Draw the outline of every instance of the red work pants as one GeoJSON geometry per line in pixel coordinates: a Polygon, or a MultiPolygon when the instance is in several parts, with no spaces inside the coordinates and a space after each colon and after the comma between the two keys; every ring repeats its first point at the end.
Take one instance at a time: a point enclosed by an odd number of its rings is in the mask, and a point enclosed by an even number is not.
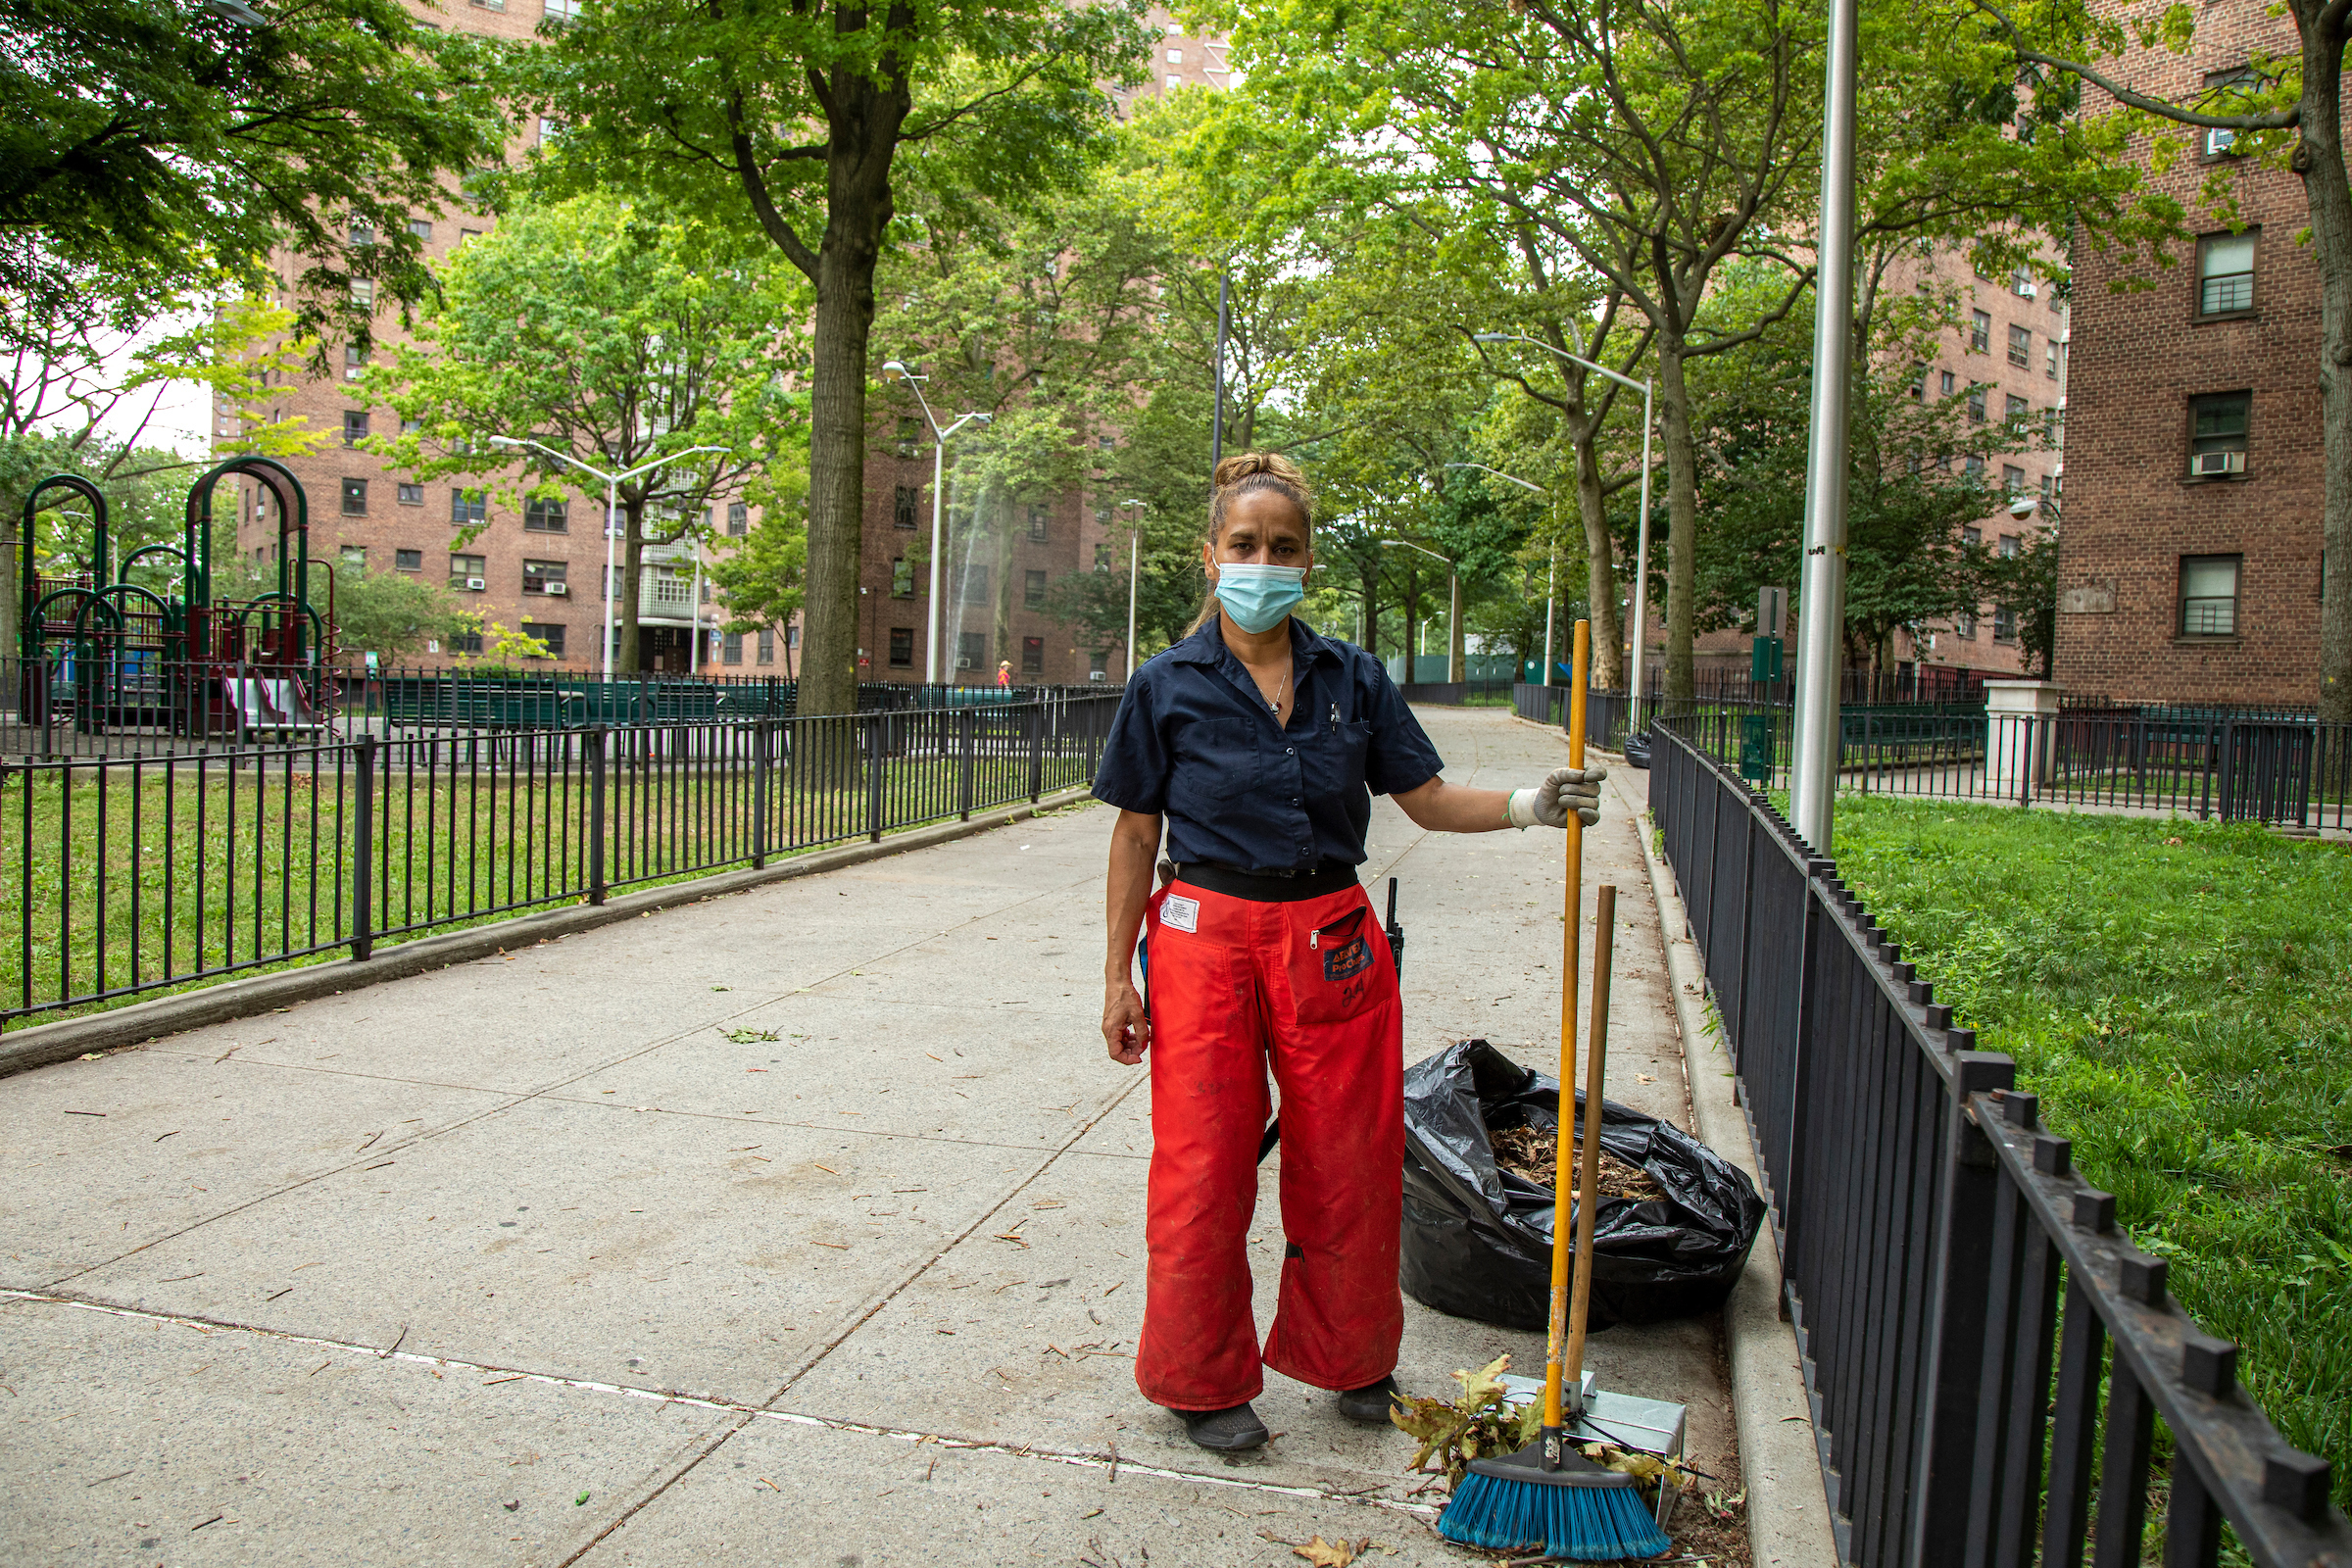
{"type": "Polygon", "coordinates": [[[1148,1198],[1148,1298],[1136,1368],[1139,1389],[1156,1404],[1189,1411],[1226,1408],[1253,1398],[1262,1389],[1261,1365],[1330,1391],[1365,1387],[1394,1371],[1403,1323],[1397,1274],[1402,1152],[1400,1002],[1390,947],[1361,887],[1295,903],[1254,903],[1177,882],[1151,900],[1147,920],[1153,1144],[1148,1198]],[[1280,1200],[1287,1246],[1276,1313],[1261,1358],[1252,1314],[1248,1236],[1257,1192],[1257,1148],[1268,1117],[1268,1062],[1281,1099],[1280,1200]]]}

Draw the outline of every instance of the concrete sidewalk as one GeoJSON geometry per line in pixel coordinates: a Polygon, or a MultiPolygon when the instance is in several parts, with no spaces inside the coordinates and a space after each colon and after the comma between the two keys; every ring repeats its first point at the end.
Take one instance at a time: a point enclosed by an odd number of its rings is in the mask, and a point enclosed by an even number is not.
{"type": "MultiPolygon", "coordinates": [[[[1150,1110],[1146,1073],[1107,1061],[1099,1041],[1102,870],[1112,813],[1095,806],[0,1082],[0,1559],[12,1564],[927,1562],[1293,1563],[1292,1544],[1368,1537],[1405,1563],[1479,1561],[1433,1536],[1402,1434],[1339,1422],[1327,1395],[1270,1376],[1259,1409],[1280,1437],[1253,1456],[1212,1459],[1133,1389],[1150,1110]]],[[[1549,1067],[1558,1011],[1558,835],[1428,836],[1379,802],[1365,881],[1401,877],[1408,1061],[1473,1034],[1549,1067]]],[[[1690,1125],[1690,1104],[1653,902],[1632,821],[1613,814],[1591,837],[1585,885],[1620,888],[1610,1096],[1690,1125]]],[[[1589,1359],[1603,1386],[1690,1403],[1692,1462],[1739,1485],[1717,1319],[1598,1335],[1589,1359]]],[[[1558,737],[1491,710],[1421,710],[1457,782],[1517,786],[1564,759],[1558,737]]],[[[1426,1393],[1502,1350],[1539,1369],[1542,1337],[1442,1316],[1409,1301],[1400,1379],[1426,1393]]],[[[1252,1242],[1268,1311],[1283,1247],[1270,1179],[1252,1242]]]]}

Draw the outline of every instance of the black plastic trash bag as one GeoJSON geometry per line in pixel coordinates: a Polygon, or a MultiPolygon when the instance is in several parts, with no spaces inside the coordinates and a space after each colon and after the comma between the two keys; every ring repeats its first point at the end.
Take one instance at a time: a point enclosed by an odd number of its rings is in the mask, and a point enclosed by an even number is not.
{"type": "MultiPolygon", "coordinates": [[[[1418,1300],[1442,1311],[1512,1328],[1543,1329],[1547,1321],[1554,1194],[1495,1166],[1489,1133],[1531,1124],[1557,1133],[1557,1080],[1518,1065],[1483,1040],[1464,1040],[1407,1069],[1402,1083],[1408,1147],[1404,1162],[1400,1284],[1418,1300]]],[[[1669,1197],[1663,1200],[1603,1199],[1596,1216],[1590,1324],[1593,1329],[1691,1315],[1720,1305],[1738,1280],[1766,1209],[1747,1175],[1672,1124],[1603,1100],[1602,1149],[1645,1171],[1669,1197]]]]}

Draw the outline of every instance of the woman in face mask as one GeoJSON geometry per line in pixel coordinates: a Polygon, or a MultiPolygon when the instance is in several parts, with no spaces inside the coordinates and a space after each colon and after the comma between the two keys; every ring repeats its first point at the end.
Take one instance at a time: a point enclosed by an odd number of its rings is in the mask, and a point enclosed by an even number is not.
{"type": "Polygon", "coordinates": [[[1104,1040],[1114,1061],[1152,1061],[1153,1145],[1148,1195],[1148,1290],[1136,1379],[1145,1396],[1180,1415],[1193,1442],[1221,1451],[1256,1447],[1268,1434],[1249,1403],[1262,1389],[1262,1366],[1335,1394],[1344,1417],[1387,1424],[1403,1315],[1396,1278],[1402,1156],[1401,1010],[1391,950],[1358,878],[1373,793],[1387,793],[1424,830],[1472,832],[1597,820],[1599,769],[1557,768],[1539,785],[1514,792],[1466,789],[1441,779],[1442,761],[1377,659],[1294,619],[1312,567],[1312,501],[1298,469],[1281,457],[1250,453],[1217,466],[1203,559],[1212,593],[1188,636],[1136,671],[1107,739],[1093,793],[1120,809],[1108,861],[1104,1040]],[[1276,1314],[1261,1353],[1251,1312],[1247,1235],[1255,1200],[1257,1144],[1269,1113],[1268,1067],[1282,1099],[1281,1206],[1287,1245],[1276,1314]],[[1149,1011],[1132,979],[1139,929],[1147,933],[1149,1011]],[[1152,889],[1164,823],[1174,880],[1152,889]]]}

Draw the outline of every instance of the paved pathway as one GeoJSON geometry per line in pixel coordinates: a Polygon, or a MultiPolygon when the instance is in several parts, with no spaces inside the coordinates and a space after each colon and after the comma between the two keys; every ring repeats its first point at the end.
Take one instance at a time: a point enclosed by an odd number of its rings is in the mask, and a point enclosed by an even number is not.
{"type": "MultiPolygon", "coordinates": [[[[1468,1561],[1407,1508],[1406,1439],[1339,1422],[1326,1396],[1272,1376],[1259,1408],[1281,1437],[1252,1457],[1205,1457],[1133,1389],[1149,1128],[1146,1073],[1107,1061],[1098,1039],[1102,875],[1111,812],[1089,808],[0,1082],[0,1552],[8,1564],[909,1562],[1297,1563],[1285,1543],[1369,1536],[1401,1562],[1468,1561]]],[[[1556,1024],[1557,836],[1427,837],[1380,802],[1367,875],[1402,877],[1408,1061],[1471,1033],[1544,1061],[1556,1024]]],[[[1597,832],[1588,880],[1621,888],[1611,1096],[1689,1122],[1653,908],[1631,824],[1618,816],[1597,832]]],[[[1602,1334],[1591,1357],[1603,1386],[1691,1402],[1693,1458],[1728,1481],[1736,1472],[1715,1321],[1602,1334]]],[[[1422,710],[1457,781],[1525,784],[1563,753],[1558,737],[1493,711],[1422,710]]],[[[1505,1349],[1540,1367],[1541,1338],[1441,1316],[1409,1302],[1401,1377],[1419,1390],[1505,1349]]],[[[1282,1250],[1270,1187],[1253,1241],[1268,1303],[1282,1250]]]]}

